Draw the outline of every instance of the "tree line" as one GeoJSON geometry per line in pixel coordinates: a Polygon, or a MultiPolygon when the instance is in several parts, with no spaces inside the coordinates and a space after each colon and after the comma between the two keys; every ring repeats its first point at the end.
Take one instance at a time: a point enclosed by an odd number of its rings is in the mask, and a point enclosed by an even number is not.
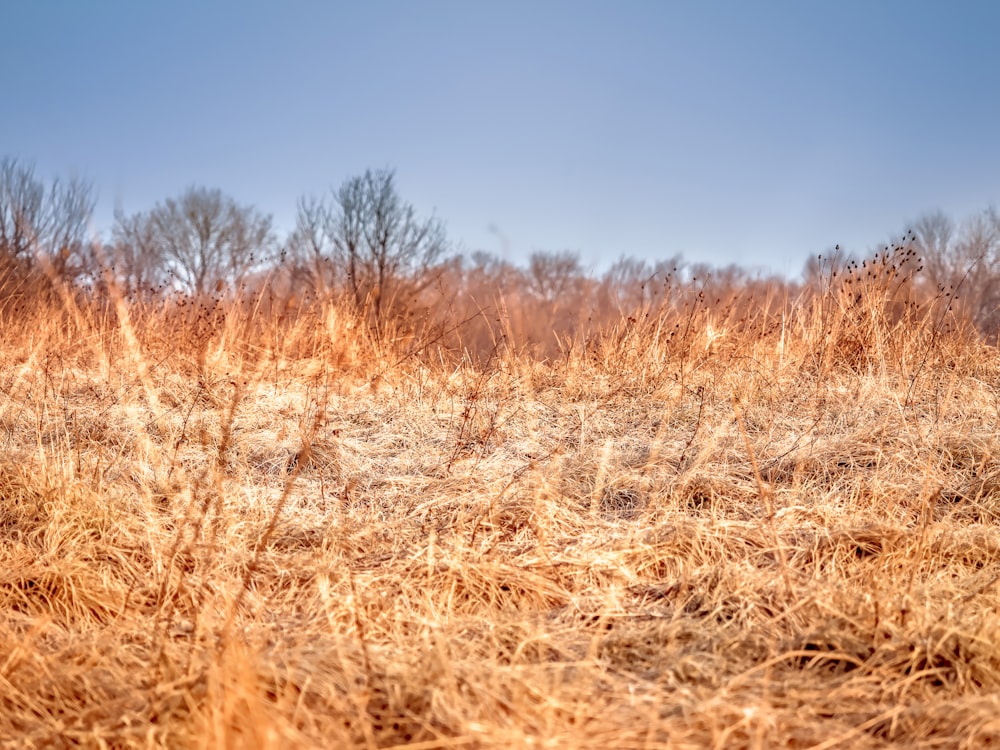
{"type": "MultiPolygon", "coordinates": [[[[279,240],[271,216],[250,205],[241,204],[220,190],[194,186],[139,213],[116,212],[109,239],[95,240],[88,231],[96,204],[95,186],[79,178],[43,180],[31,163],[8,157],[0,161],[0,270],[6,279],[34,274],[92,296],[113,292],[133,301],[154,300],[174,295],[221,300],[251,293],[280,299],[285,309],[335,297],[352,305],[378,331],[390,323],[397,330],[421,326],[447,329],[457,346],[484,348],[504,328],[540,350],[553,350],[582,330],[696,298],[721,305],[738,294],[792,298],[815,289],[856,267],[863,276],[867,261],[840,251],[807,260],[800,279],[762,278],[738,266],[716,268],[674,257],[658,261],[622,257],[600,275],[591,274],[574,252],[535,252],[523,266],[484,252],[457,254],[439,217],[421,216],[398,192],[393,171],[379,168],[347,179],[324,195],[299,198],[294,230],[279,240]]],[[[994,338],[1000,325],[1000,215],[993,207],[957,223],[940,210],[917,218],[902,241],[920,263],[908,266],[915,292],[927,296],[947,294],[955,306],[985,337],[994,338]]],[[[888,257],[888,246],[879,246],[875,257],[888,257]]]]}

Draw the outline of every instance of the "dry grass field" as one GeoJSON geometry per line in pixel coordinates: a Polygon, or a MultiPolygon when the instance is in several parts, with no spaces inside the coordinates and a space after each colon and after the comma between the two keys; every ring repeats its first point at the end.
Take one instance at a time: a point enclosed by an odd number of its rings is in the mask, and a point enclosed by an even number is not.
{"type": "Polygon", "coordinates": [[[414,340],[376,343],[348,310],[326,305],[281,320],[238,308],[95,307],[7,288],[0,332],[0,745],[5,747],[184,748],[980,748],[1000,744],[1000,360],[947,314],[947,298],[909,305],[890,273],[872,280],[858,272],[844,283],[756,313],[746,305],[704,305],[640,312],[542,362],[502,338],[494,355],[474,364],[414,340]]]}

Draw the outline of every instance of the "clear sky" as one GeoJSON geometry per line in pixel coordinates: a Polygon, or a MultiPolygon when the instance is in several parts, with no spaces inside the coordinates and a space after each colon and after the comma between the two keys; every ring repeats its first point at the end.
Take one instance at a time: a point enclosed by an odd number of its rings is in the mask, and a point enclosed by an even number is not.
{"type": "Polygon", "coordinates": [[[901,233],[909,220],[938,208],[958,219],[1000,202],[1000,2],[750,0],[673,2],[437,1],[386,2],[66,0],[1,0],[3,41],[0,45],[0,154],[33,161],[40,176],[81,174],[95,183],[101,196],[94,231],[108,232],[116,204],[131,214],[196,184],[218,188],[273,215],[280,234],[292,227],[297,197],[325,191],[369,167],[395,167],[400,193],[423,213],[437,213],[460,251],[485,250],[523,261],[532,250],[576,250],[588,264],[602,265],[625,253],[655,259],[681,253],[690,261],[735,262],[795,275],[807,257],[839,244],[860,253],[901,233]]]}

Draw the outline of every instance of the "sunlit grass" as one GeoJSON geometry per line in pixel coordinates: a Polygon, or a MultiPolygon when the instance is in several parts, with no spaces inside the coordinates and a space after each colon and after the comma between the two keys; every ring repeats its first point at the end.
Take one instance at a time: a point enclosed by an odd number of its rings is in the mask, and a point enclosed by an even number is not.
{"type": "Polygon", "coordinates": [[[347,308],[327,304],[277,318],[252,305],[84,304],[57,294],[9,311],[0,341],[0,737],[12,746],[159,747],[981,747],[1000,741],[1000,532],[998,358],[947,314],[947,298],[915,304],[896,274],[852,277],[795,300],[688,301],[640,311],[540,362],[498,333],[492,355],[471,361],[403,336],[373,335],[347,308]]]}

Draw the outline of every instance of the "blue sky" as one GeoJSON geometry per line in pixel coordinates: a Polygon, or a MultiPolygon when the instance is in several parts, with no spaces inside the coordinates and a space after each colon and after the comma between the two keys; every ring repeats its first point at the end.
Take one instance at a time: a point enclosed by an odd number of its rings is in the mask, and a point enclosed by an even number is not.
{"type": "Polygon", "coordinates": [[[655,259],[681,253],[690,261],[733,262],[795,275],[807,257],[839,244],[860,253],[901,233],[910,219],[938,208],[959,219],[1000,201],[1000,2],[748,2],[470,2],[189,2],[3,0],[4,41],[0,48],[0,155],[32,160],[41,176],[80,174],[95,182],[101,196],[94,231],[108,231],[116,204],[131,214],[196,184],[216,187],[273,215],[280,234],[292,227],[297,197],[325,191],[369,167],[395,167],[400,193],[423,213],[437,213],[460,251],[485,250],[523,260],[534,250],[574,250],[597,268],[624,254],[655,259]]]}

